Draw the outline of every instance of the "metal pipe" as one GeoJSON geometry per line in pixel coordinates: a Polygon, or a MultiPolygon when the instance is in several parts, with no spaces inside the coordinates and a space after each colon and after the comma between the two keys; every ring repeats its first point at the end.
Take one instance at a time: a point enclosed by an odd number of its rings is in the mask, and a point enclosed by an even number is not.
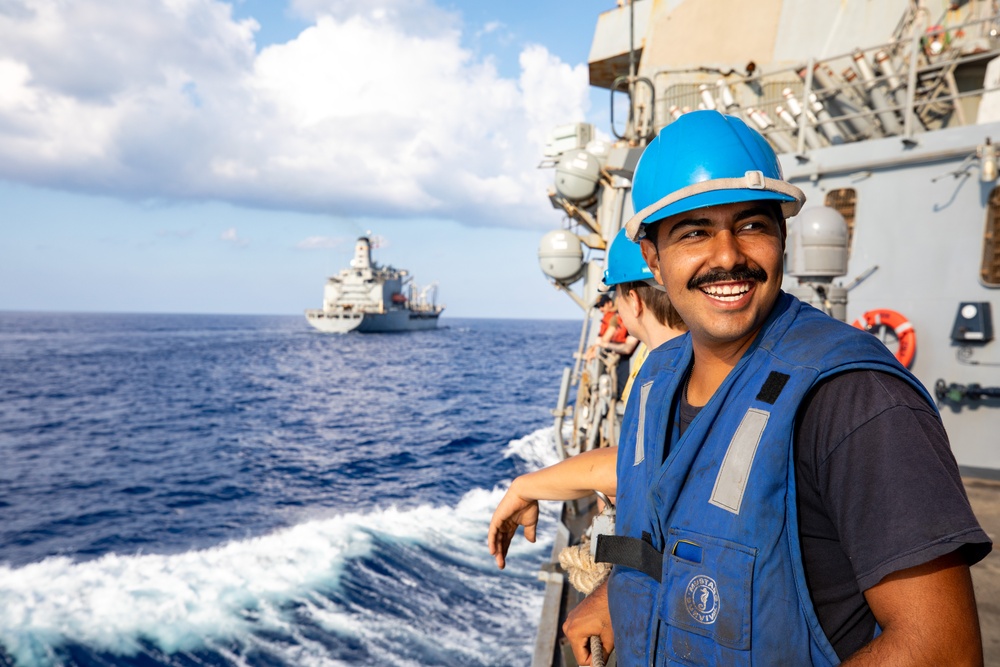
{"type": "Polygon", "coordinates": [[[629,4],[630,10],[630,38],[629,61],[629,71],[628,90],[630,109],[629,108],[628,125],[626,128],[626,135],[629,142],[634,142],[636,137],[635,106],[635,55],[634,32],[634,0],[630,0],[629,4]]]}
{"type": "Polygon", "coordinates": [[[857,74],[857,70],[852,67],[847,67],[842,71],[842,76],[858,105],[866,106],[866,96],[865,91],[857,74]]]}
{"type": "Polygon", "coordinates": [[[886,90],[884,81],[877,80],[869,62],[862,51],[856,51],[853,57],[860,75],[866,85],[870,102],[882,126],[883,131],[888,135],[898,135],[903,133],[903,128],[895,114],[891,109],[893,104],[886,90]]]}
{"type": "Polygon", "coordinates": [[[822,143],[812,126],[807,124],[808,118],[798,99],[790,88],[785,88],[782,93],[786,100],[787,109],[795,119],[796,124],[795,126],[798,136],[798,145],[797,152],[804,155],[806,143],[812,149],[817,149],[822,147],[822,143]]]}
{"type": "Polygon", "coordinates": [[[778,148],[780,153],[793,153],[795,148],[791,141],[786,137],[784,131],[778,129],[764,111],[753,108],[749,108],[745,111],[750,118],[761,130],[765,137],[773,142],[778,148]]]}
{"type": "Polygon", "coordinates": [[[959,124],[963,126],[968,124],[965,115],[964,110],[960,102],[961,93],[959,92],[956,79],[953,71],[948,71],[945,75],[946,83],[954,101],[953,106],[956,117],[958,118],[959,124]]]}
{"type": "Polygon", "coordinates": [[[567,458],[567,453],[563,439],[562,433],[566,407],[569,392],[570,380],[572,372],[570,367],[565,367],[563,371],[556,408],[553,412],[555,418],[554,423],[554,437],[558,452],[563,459],[567,458]]]}
{"type": "MultiPolygon", "coordinates": [[[[798,151],[800,154],[804,153],[804,146],[807,140],[806,134],[807,122],[808,118],[801,114],[801,109],[808,106],[808,96],[811,91],[812,85],[813,72],[815,68],[815,59],[810,56],[807,66],[805,83],[803,91],[803,99],[798,116],[799,126],[799,138],[798,151]]],[[[792,107],[792,113],[795,114],[795,109],[792,107]]],[[[788,94],[785,99],[788,99],[788,94]]]]}
{"type": "Polygon", "coordinates": [[[732,90],[724,79],[719,79],[716,84],[719,94],[720,103],[725,111],[737,106],[733,96],[732,90]]]}
{"type": "Polygon", "coordinates": [[[585,317],[581,329],[581,333],[578,342],[578,348],[574,357],[575,361],[573,369],[572,381],[578,381],[581,376],[581,367],[583,363],[587,341],[591,325],[596,316],[591,314],[588,309],[587,315],[585,317]]]}
{"type": "Polygon", "coordinates": [[[844,118],[852,113],[857,114],[860,110],[862,102],[853,95],[854,86],[848,83],[842,83],[838,81],[833,71],[825,64],[821,64],[814,71],[814,81],[823,89],[820,99],[843,132],[855,138],[867,137],[873,134],[871,123],[860,115],[850,118],[844,118]]]}
{"type": "Polygon", "coordinates": [[[915,128],[915,111],[914,106],[917,81],[917,61],[923,24],[920,18],[921,14],[915,21],[913,35],[911,39],[910,54],[904,115],[904,131],[903,136],[908,139],[913,136],[915,128]]]}
{"type": "Polygon", "coordinates": [[[882,72],[889,87],[890,93],[896,91],[902,84],[892,60],[888,53],[882,49],[875,53],[875,60],[882,72]]]}
{"type": "Polygon", "coordinates": [[[846,143],[845,137],[826,109],[824,105],[815,94],[810,94],[809,99],[812,106],[813,110],[819,121],[819,129],[827,138],[831,144],[836,145],[846,143]]]}
{"type": "Polygon", "coordinates": [[[712,110],[716,110],[716,103],[714,97],[711,92],[710,88],[706,83],[699,86],[700,96],[705,109],[712,110]]]}
{"type": "Polygon", "coordinates": [[[778,115],[791,129],[796,130],[798,125],[792,114],[785,108],[779,105],[775,107],[775,111],[778,115]]]}

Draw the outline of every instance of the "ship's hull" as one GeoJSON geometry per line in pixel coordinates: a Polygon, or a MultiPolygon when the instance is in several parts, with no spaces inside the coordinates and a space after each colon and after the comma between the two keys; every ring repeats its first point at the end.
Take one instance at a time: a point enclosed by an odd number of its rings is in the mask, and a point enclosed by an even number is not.
{"type": "Polygon", "coordinates": [[[306,319],[316,329],[325,333],[347,333],[353,331],[364,333],[380,333],[403,332],[433,329],[437,327],[440,311],[421,312],[403,309],[380,313],[368,313],[344,311],[332,311],[312,310],[306,311],[306,319]]]}

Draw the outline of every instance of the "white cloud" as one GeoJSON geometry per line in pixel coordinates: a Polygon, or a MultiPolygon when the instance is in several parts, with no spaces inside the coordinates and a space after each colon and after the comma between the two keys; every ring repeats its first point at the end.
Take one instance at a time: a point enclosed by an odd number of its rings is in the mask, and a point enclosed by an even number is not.
{"type": "Polygon", "coordinates": [[[239,247],[244,247],[248,245],[249,241],[239,236],[235,227],[231,227],[222,232],[220,239],[233,245],[239,247]]]}
{"type": "Polygon", "coordinates": [[[501,21],[489,21],[480,28],[475,34],[476,37],[481,37],[485,35],[493,33],[505,26],[501,21]]]}
{"type": "Polygon", "coordinates": [[[294,40],[254,52],[255,21],[233,21],[229,5],[217,0],[12,0],[0,7],[0,178],[44,186],[136,198],[223,200],[246,206],[370,217],[435,216],[474,225],[549,226],[552,214],[544,194],[553,174],[536,170],[546,134],[552,127],[583,118],[587,97],[586,67],[570,67],[538,45],[523,50],[519,80],[500,77],[490,58],[480,59],[462,47],[458,17],[421,0],[388,0],[366,3],[343,0],[294,0],[294,8],[313,23],[294,40]]]}

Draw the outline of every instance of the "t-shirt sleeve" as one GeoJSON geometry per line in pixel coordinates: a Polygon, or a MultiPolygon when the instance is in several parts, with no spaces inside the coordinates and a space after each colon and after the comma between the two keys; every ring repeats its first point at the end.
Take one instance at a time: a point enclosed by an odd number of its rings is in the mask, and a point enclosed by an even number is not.
{"type": "Polygon", "coordinates": [[[838,375],[820,385],[811,395],[802,412],[798,434],[800,452],[811,459],[815,487],[863,592],[891,573],[916,566],[960,549],[970,565],[988,555],[992,545],[971,509],[947,436],[937,413],[916,390],[901,378],[874,371],[859,371],[838,375]]]}

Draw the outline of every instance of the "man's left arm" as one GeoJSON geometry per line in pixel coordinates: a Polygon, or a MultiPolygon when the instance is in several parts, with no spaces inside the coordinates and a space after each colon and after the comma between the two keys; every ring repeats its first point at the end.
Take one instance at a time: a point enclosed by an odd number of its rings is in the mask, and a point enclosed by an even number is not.
{"type": "Polygon", "coordinates": [[[947,665],[958,667],[983,665],[982,641],[971,575],[965,559],[956,551],[923,564],[892,573],[863,593],[881,629],[881,634],[843,663],[844,667],[907,667],[947,665]]]}
{"type": "Polygon", "coordinates": [[[847,665],[981,665],[983,660],[980,631],[969,567],[990,552],[991,542],[978,523],[966,497],[959,470],[938,414],[904,379],[872,371],[860,371],[837,376],[818,389],[802,417],[799,436],[816,447],[800,447],[797,477],[805,482],[798,498],[808,507],[819,504],[823,512],[813,511],[807,533],[825,538],[804,543],[803,551],[823,599],[827,637],[840,637],[837,646],[850,654],[847,665]],[[867,608],[851,611],[854,601],[830,603],[831,590],[848,585],[851,573],[867,608]],[[849,624],[866,610],[869,615],[861,630],[877,625],[880,634],[859,637],[849,624]],[[834,576],[824,579],[815,573],[835,567],[834,576]]]}

